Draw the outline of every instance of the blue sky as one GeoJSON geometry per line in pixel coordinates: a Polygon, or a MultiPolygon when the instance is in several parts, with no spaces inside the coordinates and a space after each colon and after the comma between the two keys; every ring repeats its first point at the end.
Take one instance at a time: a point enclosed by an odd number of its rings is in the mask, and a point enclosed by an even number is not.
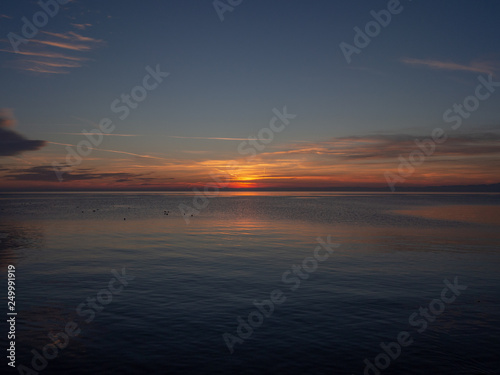
{"type": "MultiPolygon", "coordinates": [[[[389,24],[348,64],[339,46],[342,41],[353,45],[354,27],[364,28],[373,18],[370,12],[387,9],[388,1],[284,1],[244,0],[220,20],[212,1],[92,1],[74,0],[65,4],[31,41],[18,47],[20,51],[63,54],[65,58],[44,58],[44,71],[33,72],[33,57],[14,53],[8,39],[11,32],[21,35],[22,17],[30,19],[42,8],[34,1],[11,1],[0,6],[0,27],[2,34],[0,108],[5,108],[17,123],[15,131],[30,139],[52,142],[37,150],[31,150],[0,159],[9,176],[23,173],[28,166],[49,167],[54,160],[63,163],[67,152],[62,144],[76,145],[83,136],[60,133],[80,133],[106,117],[117,117],[110,111],[110,103],[139,84],[146,73],[145,67],[158,65],[170,74],[125,120],[116,122],[116,134],[129,134],[137,137],[107,137],[100,148],[159,157],[172,162],[188,159],[199,166],[206,161],[238,159],[238,142],[170,137],[247,138],[269,124],[274,108],[286,108],[297,116],[286,130],[275,137],[267,150],[290,150],[298,141],[311,143],[351,136],[366,137],[375,134],[408,134],[424,136],[443,123],[442,116],[446,109],[473,93],[479,75],[497,74],[499,65],[500,4],[493,1],[401,1],[402,12],[393,15],[389,24]],[[74,67],[54,66],[69,61],[74,67]]],[[[491,95],[460,131],[470,133],[491,129],[498,130],[500,95],[491,95]]],[[[96,151],[73,171],[83,168],[98,170],[100,174],[126,168],[126,160],[116,163],[115,154],[96,151]]],[[[190,183],[203,183],[202,173],[195,167],[197,178],[183,178],[190,183]]],[[[147,161],[143,167],[152,167],[147,161]]]]}

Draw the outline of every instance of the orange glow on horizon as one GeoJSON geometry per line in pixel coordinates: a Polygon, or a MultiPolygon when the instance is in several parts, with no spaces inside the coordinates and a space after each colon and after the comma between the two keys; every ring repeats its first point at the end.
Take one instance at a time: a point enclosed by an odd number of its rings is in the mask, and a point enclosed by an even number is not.
{"type": "Polygon", "coordinates": [[[377,139],[345,139],[298,145],[294,148],[262,153],[251,159],[240,158],[233,160],[223,154],[210,158],[199,156],[179,159],[177,153],[172,159],[166,155],[150,158],[139,157],[134,153],[127,153],[119,157],[113,154],[94,153],[80,164],[71,168],[63,174],[64,182],[59,182],[52,166],[54,160],[63,165],[65,156],[60,147],[53,145],[39,151],[9,158],[0,174],[1,183],[0,189],[13,191],[22,190],[189,190],[196,188],[203,191],[206,186],[215,185],[219,188],[240,189],[281,189],[378,188],[388,188],[386,172],[399,179],[395,187],[449,186],[454,185],[486,185],[500,182],[496,172],[500,167],[500,160],[495,148],[484,155],[476,154],[484,142],[471,151],[469,157],[456,154],[473,141],[468,139],[460,140],[450,140],[446,145],[441,145],[437,152],[401,178],[400,171],[406,172],[396,155],[414,149],[407,141],[390,141],[386,147],[377,139]]]}

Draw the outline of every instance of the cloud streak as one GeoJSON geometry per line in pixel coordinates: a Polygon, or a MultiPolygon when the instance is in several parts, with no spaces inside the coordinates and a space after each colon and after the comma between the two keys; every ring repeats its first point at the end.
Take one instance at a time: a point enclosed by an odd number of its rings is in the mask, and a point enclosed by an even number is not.
{"type": "MultiPolygon", "coordinates": [[[[218,140],[237,141],[247,141],[250,139],[248,138],[238,138],[218,137],[196,137],[178,136],[168,136],[172,138],[185,139],[191,139],[210,140],[218,140]]],[[[263,139],[249,138],[252,139],[261,140],[263,139]]]]}
{"type": "Polygon", "coordinates": [[[82,24],[72,23],[71,25],[80,30],[85,30],[87,28],[92,26],[93,25],[88,23],[82,24]]]}
{"type": "Polygon", "coordinates": [[[43,74],[67,74],[73,69],[82,67],[84,62],[90,59],[80,55],[79,53],[87,53],[105,44],[103,40],[89,37],[70,31],[63,33],[56,33],[41,31],[38,39],[31,39],[17,53],[10,49],[2,48],[0,51],[15,54],[16,58],[11,64],[15,69],[43,74]]]}
{"type": "MultiPolygon", "coordinates": [[[[422,141],[425,137],[418,137],[406,134],[393,134],[391,135],[377,135],[342,137],[320,142],[313,142],[298,145],[292,149],[267,153],[271,155],[314,155],[347,160],[379,160],[396,158],[417,149],[416,140],[422,141]]],[[[486,133],[465,134],[449,136],[445,143],[437,145],[433,155],[446,157],[455,156],[467,156],[471,157],[485,155],[500,154],[500,134],[492,132],[486,133]]]]}
{"type": "Polygon", "coordinates": [[[408,65],[421,66],[433,69],[455,71],[465,71],[477,73],[495,74],[499,67],[499,64],[494,62],[488,61],[474,61],[467,65],[457,63],[448,61],[443,61],[428,59],[404,58],[400,59],[400,61],[408,65]]]}
{"type": "Polygon", "coordinates": [[[56,47],[62,49],[66,49],[74,51],[88,51],[100,45],[104,44],[103,40],[86,37],[71,31],[66,33],[54,33],[42,31],[43,34],[48,36],[50,38],[41,40],[37,39],[32,39],[30,42],[56,47]]]}
{"type": "MultiPolygon", "coordinates": [[[[226,160],[206,160],[198,163],[194,169],[216,170],[222,180],[229,174],[232,182],[239,184],[249,182],[258,186],[289,187],[312,186],[318,187],[339,186],[385,186],[386,182],[383,176],[385,171],[398,168],[400,156],[407,158],[410,153],[419,149],[415,141],[421,142],[427,137],[418,137],[406,134],[376,135],[356,136],[333,138],[325,141],[293,144],[285,149],[258,154],[252,161],[236,160],[234,165],[226,160]]],[[[500,133],[486,133],[460,134],[451,136],[442,144],[437,145],[434,151],[425,163],[416,168],[415,174],[408,181],[408,185],[430,185],[495,183],[500,181],[496,172],[500,166],[500,133]]]]}
{"type": "MultiPolygon", "coordinates": [[[[170,159],[143,154],[138,154],[129,152],[114,150],[105,149],[99,148],[89,147],[89,149],[99,151],[115,153],[123,154],[142,158],[146,158],[162,160],[168,160],[170,159]]],[[[65,146],[76,147],[77,147],[77,145],[54,142],[48,141],[46,143],[65,146]]]]}
{"type": "Polygon", "coordinates": [[[60,132],[54,134],[73,135],[78,135],[78,136],[82,135],[86,136],[86,135],[90,136],[100,134],[98,135],[108,136],[127,137],[140,137],[143,135],[133,134],[124,134],[108,133],[110,134],[102,133],[92,133],[88,132],[86,133],[82,132],[78,133],[71,133],[60,132]]]}

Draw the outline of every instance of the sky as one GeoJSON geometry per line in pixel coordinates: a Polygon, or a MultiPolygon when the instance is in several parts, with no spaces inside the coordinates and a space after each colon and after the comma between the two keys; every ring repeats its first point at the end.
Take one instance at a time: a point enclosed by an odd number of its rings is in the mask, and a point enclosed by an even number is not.
{"type": "Polygon", "coordinates": [[[392,0],[388,1],[274,0],[201,0],[137,1],[57,0],[28,1],[4,1],[0,7],[0,191],[75,190],[208,190],[216,188],[302,189],[306,188],[379,187],[394,191],[401,187],[492,184],[500,182],[500,38],[500,2],[483,0],[471,1],[392,0]]]}

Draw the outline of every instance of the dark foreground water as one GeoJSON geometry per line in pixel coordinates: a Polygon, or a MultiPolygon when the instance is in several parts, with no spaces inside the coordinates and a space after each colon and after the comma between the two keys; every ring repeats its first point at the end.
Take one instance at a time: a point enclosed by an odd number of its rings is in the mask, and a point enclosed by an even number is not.
{"type": "Polygon", "coordinates": [[[15,360],[16,369],[9,367],[5,354],[0,364],[2,374],[265,374],[500,374],[500,195],[275,193],[227,193],[209,198],[207,206],[187,222],[178,205],[194,206],[190,194],[103,193],[61,194],[0,194],[0,247],[2,318],[1,333],[3,354],[7,352],[7,266],[15,266],[16,317],[15,360]],[[340,247],[318,246],[319,239],[329,240],[340,247]],[[79,336],[66,336],[77,331],[79,336]]]}

